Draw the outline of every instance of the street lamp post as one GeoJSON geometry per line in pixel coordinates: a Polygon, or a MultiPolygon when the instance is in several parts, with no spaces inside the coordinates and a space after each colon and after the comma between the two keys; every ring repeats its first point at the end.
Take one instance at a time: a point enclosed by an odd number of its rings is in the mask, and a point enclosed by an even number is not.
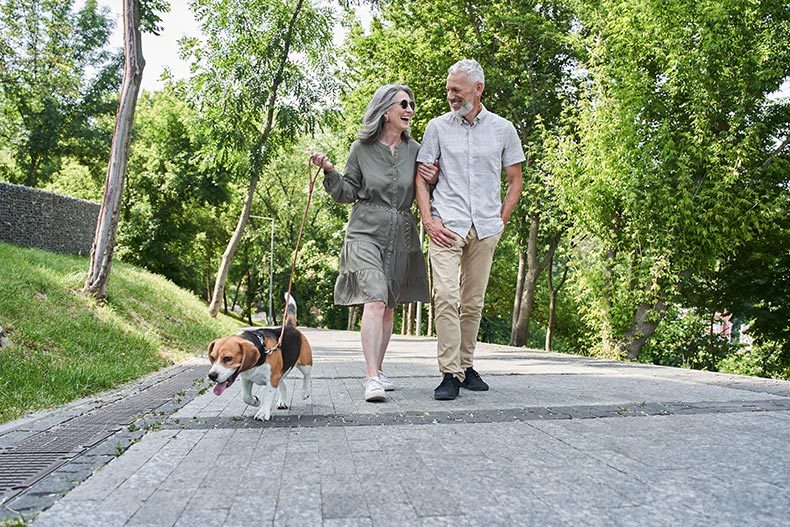
{"type": "MultiPolygon", "coordinates": [[[[420,336],[421,332],[422,306],[422,302],[418,301],[416,304],[416,336],[420,336]]],[[[421,221],[420,223],[419,239],[421,250],[424,237],[424,227],[421,221]]]]}
{"type": "Polygon", "coordinates": [[[271,221],[270,251],[270,262],[269,285],[269,310],[268,312],[269,324],[273,324],[273,266],[274,230],[275,222],[274,218],[251,215],[250,217],[258,219],[262,219],[271,221]]]}

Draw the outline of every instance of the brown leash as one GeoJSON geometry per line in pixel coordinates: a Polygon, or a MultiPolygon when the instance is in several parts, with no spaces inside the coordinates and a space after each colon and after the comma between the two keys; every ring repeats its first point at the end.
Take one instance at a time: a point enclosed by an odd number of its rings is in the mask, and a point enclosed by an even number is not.
{"type": "MultiPolygon", "coordinates": [[[[294,253],[288,287],[288,299],[291,299],[291,291],[295,270],[299,248],[306,220],[307,213],[309,208],[315,183],[322,167],[316,167],[316,172],[313,174],[311,163],[308,157],[308,175],[309,183],[307,203],[305,207],[294,253]]],[[[288,305],[288,300],[286,300],[285,307],[283,314],[281,331],[279,339],[276,345],[266,351],[267,356],[282,345],[282,341],[286,325],[288,305]]]]}

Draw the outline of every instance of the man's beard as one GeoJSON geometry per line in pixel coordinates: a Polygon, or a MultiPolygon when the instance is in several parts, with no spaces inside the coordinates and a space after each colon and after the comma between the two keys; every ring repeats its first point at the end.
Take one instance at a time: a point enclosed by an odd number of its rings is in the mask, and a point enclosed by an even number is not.
{"type": "Polygon", "coordinates": [[[459,118],[463,118],[472,111],[474,107],[473,103],[469,101],[465,101],[462,105],[458,110],[451,110],[454,115],[459,118]]]}

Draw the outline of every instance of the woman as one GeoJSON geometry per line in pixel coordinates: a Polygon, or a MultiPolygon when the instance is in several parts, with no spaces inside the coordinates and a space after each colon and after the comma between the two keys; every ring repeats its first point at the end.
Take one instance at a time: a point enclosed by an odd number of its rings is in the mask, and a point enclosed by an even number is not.
{"type": "Polygon", "coordinates": [[[414,217],[410,211],[415,195],[416,158],[420,145],[409,136],[409,127],[415,108],[413,92],[407,85],[387,84],[377,90],[367,108],[356,140],[351,146],[344,174],[338,172],[324,153],[316,152],[311,155],[311,161],[325,172],[324,188],[338,203],[354,203],[348,223],[340,261],[340,272],[334,290],[335,305],[364,305],[361,323],[361,342],[366,365],[365,401],[384,401],[386,390],[392,390],[392,383],[382,371],[382,364],[392,332],[394,309],[397,304],[430,300],[425,263],[414,217]]]}

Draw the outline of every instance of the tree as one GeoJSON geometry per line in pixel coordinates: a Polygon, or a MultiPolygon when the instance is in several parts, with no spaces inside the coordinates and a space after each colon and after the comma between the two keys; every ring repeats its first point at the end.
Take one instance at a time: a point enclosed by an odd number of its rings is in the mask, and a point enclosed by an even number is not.
{"type": "Polygon", "coordinates": [[[125,180],[134,114],[145,62],[142,54],[141,25],[143,20],[153,26],[159,21],[154,9],[168,9],[168,5],[159,0],[152,0],[144,3],[140,0],[124,0],[123,8],[124,26],[124,72],[114,134],[111,147],[104,194],[100,210],[91,253],[89,270],[83,290],[98,299],[106,298],[115,243],[115,237],[120,216],[120,206],[125,180]]]}
{"type": "Polygon", "coordinates": [[[782,1],[681,2],[600,0],[585,3],[579,12],[590,59],[585,65],[590,75],[592,93],[579,124],[585,170],[565,183],[564,193],[573,201],[577,225],[591,235],[588,247],[595,262],[586,271],[591,301],[584,314],[598,333],[603,354],[636,358],[670,305],[681,301],[686,284],[712,274],[722,260],[731,256],[737,244],[750,240],[762,229],[777,189],[760,183],[766,176],[766,159],[787,154],[775,151],[776,137],[783,141],[787,120],[776,120],[776,112],[787,114],[787,103],[771,103],[766,96],[778,88],[790,67],[790,33],[786,28],[790,7],[782,1]]]}
{"type": "Polygon", "coordinates": [[[9,174],[11,182],[33,186],[43,186],[60,167],[64,156],[78,159],[94,170],[98,168],[96,160],[106,156],[109,133],[96,125],[96,118],[111,114],[116,104],[115,96],[120,79],[121,55],[106,50],[113,24],[107,16],[108,8],[98,8],[97,0],[88,0],[80,10],[72,12],[73,0],[8,0],[0,7],[0,142],[13,149],[16,169],[9,174]]]}
{"type": "Polygon", "coordinates": [[[155,93],[143,92],[137,106],[127,177],[127,183],[122,202],[122,212],[119,226],[117,255],[124,261],[135,264],[162,275],[208,300],[210,295],[205,286],[206,276],[215,270],[207,263],[226,239],[227,204],[232,200],[229,185],[231,168],[218,164],[219,157],[206,155],[214,142],[205,123],[183,100],[176,89],[170,87],[155,93]]]}
{"type": "Polygon", "coordinates": [[[559,119],[564,105],[575,97],[570,73],[576,61],[571,36],[573,15],[566,1],[508,3],[497,1],[474,4],[458,0],[444,0],[436,2],[392,2],[386,4],[379,19],[374,20],[369,34],[365,35],[358,29],[351,32],[348,63],[351,77],[356,87],[347,101],[353,112],[361,115],[364,100],[379,83],[400,81],[410,85],[417,95],[419,107],[413,122],[416,138],[420,136],[429,119],[448,110],[443,90],[447,68],[460,58],[476,58],[487,72],[483,102],[488,109],[509,119],[514,123],[527,153],[522,199],[508,230],[517,232],[523,265],[519,274],[522,292],[517,292],[512,330],[513,342],[521,346],[526,339],[536,283],[553,245],[563,232],[550,230],[554,222],[548,218],[554,213],[553,196],[547,189],[548,173],[534,168],[535,161],[544,155],[543,135],[537,132],[538,122],[551,129],[559,119]],[[546,256],[543,262],[537,256],[542,248],[546,256]]]}
{"type": "Polygon", "coordinates": [[[330,9],[314,7],[309,0],[194,0],[191,4],[202,27],[205,40],[185,39],[183,52],[192,59],[195,73],[189,82],[190,99],[212,125],[217,142],[215,148],[227,155],[246,151],[246,167],[247,190],[238,222],[225,250],[216,278],[209,310],[210,316],[216,316],[224,296],[225,284],[230,266],[245,230],[262,170],[274,152],[283,145],[291,144],[300,133],[313,131],[320,114],[318,107],[333,82],[331,64],[333,18],[330,9]]]}

